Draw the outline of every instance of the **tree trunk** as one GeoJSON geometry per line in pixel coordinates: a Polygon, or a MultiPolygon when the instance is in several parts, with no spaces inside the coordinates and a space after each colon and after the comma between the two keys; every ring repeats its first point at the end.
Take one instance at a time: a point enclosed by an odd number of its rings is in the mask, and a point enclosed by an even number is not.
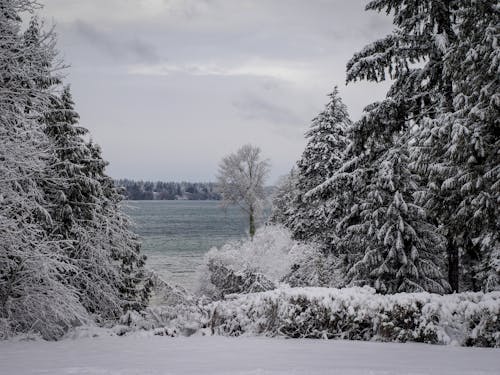
{"type": "Polygon", "coordinates": [[[250,209],[249,220],[249,233],[252,240],[255,234],[256,229],[255,227],[254,210],[252,209],[250,209]]]}
{"type": "Polygon", "coordinates": [[[452,240],[448,240],[447,250],[448,256],[448,281],[450,285],[453,292],[459,292],[459,251],[458,247],[454,245],[452,240]]]}

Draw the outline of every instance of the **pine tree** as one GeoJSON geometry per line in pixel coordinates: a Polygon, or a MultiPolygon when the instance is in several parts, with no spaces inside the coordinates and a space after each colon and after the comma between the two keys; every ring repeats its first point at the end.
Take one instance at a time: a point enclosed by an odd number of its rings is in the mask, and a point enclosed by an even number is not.
{"type": "Polygon", "coordinates": [[[356,265],[351,271],[351,280],[371,283],[382,291],[425,290],[442,292],[447,289],[447,283],[441,280],[442,266],[439,258],[441,245],[435,218],[423,212],[417,200],[420,178],[409,172],[409,161],[406,157],[406,148],[414,143],[411,137],[413,130],[425,118],[433,118],[450,106],[452,86],[444,75],[444,63],[445,45],[454,38],[450,15],[453,7],[450,2],[432,1],[375,0],[368,3],[367,9],[380,11],[384,10],[393,15],[393,22],[396,27],[392,34],[366,47],[347,63],[347,82],[363,79],[379,82],[389,77],[394,81],[384,100],[368,106],[362,119],[354,124],[350,130],[349,159],[332,181],[344,179],[355,192],[351,197],[351,210],[338,225],[342,234],[341,246],[345,255],[345,266],[356,265]],[[387,242],[381,244],[379,237],[374,238],[376,231],[386,232],[387,228],[379,227],[384,224],[395,227],[394,217],[402,217],[402,228],[414,228],[384,238],[387,242]],[[385,186],[380,165],[391,171],[391,183],[385,186]],[[407,212],[392,216],[402,207],[413,207],[407,212]],[[401,155],[395,159],[395,150],[399,150],[401,155]],[[391,185],[396,186],[396,190],[386,189],[391,185]]]}
{"type": "Polygon", "coordinates": [[[498,48],[495,43],[498,32],[498,12],[495,1],[485,1],[478,4],[465,1],[430,1],[377,0],[369,2],[367,9],[380,11],[384,10],[393,15],[393,22],[396,28],[392,34],[366,47],[348,63],[348,82],[360,79],[379,81],[389,76],[394,82],[385,99],[376,109],[386,120],[392,117],[400,120],[388,125],[386,121],[380,121],[384,129],[377,128],[377,122],[371,122],[374,128],[361,123],[355,131],[362,137],[358,148],[366,147],[363,134],[377,133],[388,137],[399,132],[410,134],[417,139],[411,141],[411,167],[418,171],[426,188],[419,198],[419,203],[425,207],[431,220],[447,238],[448,268],[448,280],[453,290],[459,290],[459,282],[463,283],[465,288],[486,289],[483,283],[497,284],[498,262],[493,254],[498,254],[498,188],[495,184],[498,179],[498,154],[494,150],[498,149],[498,102],[495,98],[498,92],[498,48]],[[472,268],[472,273],[459,271],[461,262],[463,268],[472,268]]]}
{"type": "Polygon", "coordinates": [[[21,33],[21,12],[32,11],[35,5],[33,1],[4,0],[0,4],[0,216],[0,337],[7,337],[11,334],[30,331],[40,333],[44,338],[51,339],[57,338],[73,325],[88,321],[86,312],[79,303],[76,291],[62,282],[63,274],[71,270],[59,241],[53,241],[44,230],[52,219],[45,208],[45,198],[40,184],[42,172],[45,168],[49,143],[38,120],[43,115],[49,96],[38,86],[42,61],[36,57],[41,48],[50,48],[42,44],[37,47],[24,43],[21,33]]]}
{"type": "Polygon", "coordinates": [[[453,83],[450,106],[439,115],[422,122],[417,144],[416,165],[428,180],[428,191],[423,197],[428,207],[449,237],[450,255],[450,273],[454,290],[492,290],[500,288],[500,214],[499,210],[500,194],[500,137],[499,110],[500,104],[499,75],[500,48],[496,45],[500,31],[497,1],[483,1],[479,4],[456,0],[452,15],[454,35],[445,46],[444,65],[444,78],[453,83]]]}
{"type": "Polygon", "coordinates": [[[448,290],[448,285],[442,274],[442,255],[444,251],[444,239],[428,221],[424,210],[413,202],[413,196],[418,187],[408,167],[408,153],[404,145],[400,146],[395,145],[380,157],[377,169],[373,171],[373,176],[366,189],[367,193],[359,208],[359,223],[347,227],[347,235],[343,240],[348,242],[350,248],[362,250],[348,273],[350,283],[374,286],[379,291],[385,293],[429,291],[430,292],[443,293],[448,290]]]}
{"type": "Polygon", "coordinates": [[[294,167],[289,173],[281,178],[276,187],[272,201],[272,208],[270,216],[268,220],[271,224],[283,225],[288,227],[293,219],[294,211],[294,202],[296,201],[298,193],[297,184],[297,171],[294,167]]]}
{"type": "Polygon", "coordinates": [[[144,257],[140,255],[140,247],[135,236],[130,232],[128,219],[121,212],[118,204],[122,196],[116,192],[111,179],[105,175],[105,163],[97,146],[86,142],[83,137],[88,134],[88,130],[78,125],[78,115],[75,111],[69,87],[65,87],[60,98],[52,98],[50,109],[45,116],[46,125],[45,130],[53,144],[54,153],[49,165],[51,178],[46,185],[47,195],[50,199],[50,211],[54,219],[51,232],[54,237],[64,241],[67,245],[65,249],[71,263],[78,271],[67,275],[68,282],[79,291],[81,301],[87,310],[100,319],[114,319],[121,315],[123,309],[142,307],[147,299],[147,292],[141,296],[141,284],[144,280],[143,270],[144,257]]]}
{"type": "Polygon", "coordinates": [[[330,230],[334,225],[335,218],[338,214],[338,200],[323,200],[314,195],[308,194],[308,192],[324,182],[338,170],[342,164],[347,143],[346,138],[346,130],[351,124],[346,106],[342,102],[337,90],[336,86],[329,96],[330,100],[323,111],[313,120],[310,129],[305,133],[308,140],[306,147],[301,159],[297,162],[297,180],[296,187],[298,191],[293,210],[293,218],[289,224],[295,238],[300,239],[313,239],[317,241],[328,242],[326,238],[330,238],[330,230]]]}
{"type": "MultiPolygon", "coordinates": [[[[124,197],[120,189],[115,186],[114,180],[107,175],[104,169],[108,162],[99,163],[96,176],[100,184],[106,203],[103,207],[103,215],[107,218],[105,229],[102,233],[103,237],[103,242],[109,247],[109,251],[113,260],[118,268],[118,286],[119,296],[122,302],[122,309],[127,310],[131,309],[140,310],[146,306],[151,293],[152,283],[151,277],[145,268],[146,256],[141,253],[141,245],[137,235],[131,231],[132,224],[131,219],[122,211],[122,204],[124,197]]],[[[91,142],[87,145],[91,151],[94,158],[103,161],[100,147],[91,142]]]]}
{"type": "Polygon", "coordinates": [[[83,141],[88,131],[78,125],[78,117],[68,88],[64,89],[60,97],[56,94],[61,78],[53,71],[57,69],[54,33],[43,33],[36,18],[32,19],[25,32],[21,33],[20,11],[32,13],[37,4],[29,0],[7,0],[0,2],[0,221],[0,337],[7,337],[12,334],[33,331],[48,339],[56,339],[73,326],[94,320],[99,321],[118,318],[125,308],[143,308],[148,299],[150,286],[144,273],[144,261],[137,238],[131,231],[128,219],[120,210],[121,196],[104,172],[105,163],[97,146],[83,141]]]}

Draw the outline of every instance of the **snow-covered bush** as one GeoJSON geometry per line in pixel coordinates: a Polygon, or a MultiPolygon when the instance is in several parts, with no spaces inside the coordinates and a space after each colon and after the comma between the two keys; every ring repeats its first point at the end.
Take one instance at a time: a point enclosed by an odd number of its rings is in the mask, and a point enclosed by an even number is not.
{"type": "Polygon", "coordinates": [[[214,334],[236,336],[244,334],[251,335],[283,336],[294,338],[329,338],[404,342],[411,341],[440,344],[450,344],[468,346],[500,347],[500,293],[466,293],[450,295],[441,295],[425,293],[405,293],[390,295],[376,294],[374,289],[368,287],[339,289],[327,288],[281,288],[271,291],[244,295],[228,300],[211,303],[211,319],[208,324],[214,334]]]}
{"type": "Polygon", "coordinates": [[[252,240],[247,240],[228,243],[219,249],[213,248],[207,253],[205,263],[200,269],[197,294],[216,299],[232,293],[249,293],[273,289],[277,285],[282,282],[289,283],[294,286],[315,285],[325,285],[319,282],[326,278],[320,275],[323,271],[323,257],[321,253],[314,245],[301,243],[292,239],[290,231],[282,226],[269,225],[259,229],[252,240]]]}
{"type": "Polygon", "coordinates": [[[177,335],[189,336],[203,328],[209,318],[209,312],[202,300],[197,300],[182,288],[175,285],[170,285],[152,271],[150,278],[152,280],[153,294],[148,307],[140,311],[130,310],[120,317],[119,323],[112,328],[113,333],[120,336],[140,331],[146,331],[150,332],[154,335],[167,336],[179,336],[177,335]]]}
{"type": "MultiPolygon", "coordinates": [[[[410,341],[437,344],[448,344],[466,346],[500,347],[500,292],[443,295],[424,293],[404,293],[389,295],[378,294],[370,287],[357,287],[340,289],[315,287],[293,288],[283,285],[273,290],[263,292],[228,295],[225,300],[211,302],[204,298],[195,298],[179,288],[160,281],[154,289],[156,303],[139,312],[131,310],[121,317],[119,324],[104,332],[105,334],[124,335],[137,334],[141,335],[184,336],[212,334],[225,336],[254,335],[277,336],[292,338],[343,339],[373,341],[400,342],[410,341]]],[[[88,334],[84,328],[76,330],[78,336],[88,334]]]]}

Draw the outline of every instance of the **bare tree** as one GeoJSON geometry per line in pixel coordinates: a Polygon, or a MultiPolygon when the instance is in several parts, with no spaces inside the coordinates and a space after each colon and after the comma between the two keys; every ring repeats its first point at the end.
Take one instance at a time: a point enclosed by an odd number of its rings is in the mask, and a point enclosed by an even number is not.
{"type": "Polygon", "coordinates": [[[235,204],[239,206],[249,217],[249,232],[252,239],[255,232],[255,217],[261,212],[264,200],[265,200],[264,183],[269,171],[269,164],[268,160],[261,160],[260,155],[260,149],[249,144],[241,147],[238,151],[223,158],[219,165],[219,169],[217,177],[217,187],[222,197],[222,206],[225,207],[235,204]]]}

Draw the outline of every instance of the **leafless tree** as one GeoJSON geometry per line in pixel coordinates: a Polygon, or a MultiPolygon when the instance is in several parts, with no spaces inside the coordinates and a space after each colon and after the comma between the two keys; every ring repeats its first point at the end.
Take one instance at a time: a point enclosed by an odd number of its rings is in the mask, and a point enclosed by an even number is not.
{"type": "Polygon", "coordinates": [[[223,158],[220,163],[217,178],[217,186],[218,190],[222,196],[222,204],[224,208],[230,205],[237,205],[249,216],[249,233],[252,239],[256,231],[255,223],[255,217],[261,212],[264,200],[265,200],[264,183],[269,171],[269,161],[260,159],[260,149],[249,144],[241,147],[238,151],[223,158]]]}

